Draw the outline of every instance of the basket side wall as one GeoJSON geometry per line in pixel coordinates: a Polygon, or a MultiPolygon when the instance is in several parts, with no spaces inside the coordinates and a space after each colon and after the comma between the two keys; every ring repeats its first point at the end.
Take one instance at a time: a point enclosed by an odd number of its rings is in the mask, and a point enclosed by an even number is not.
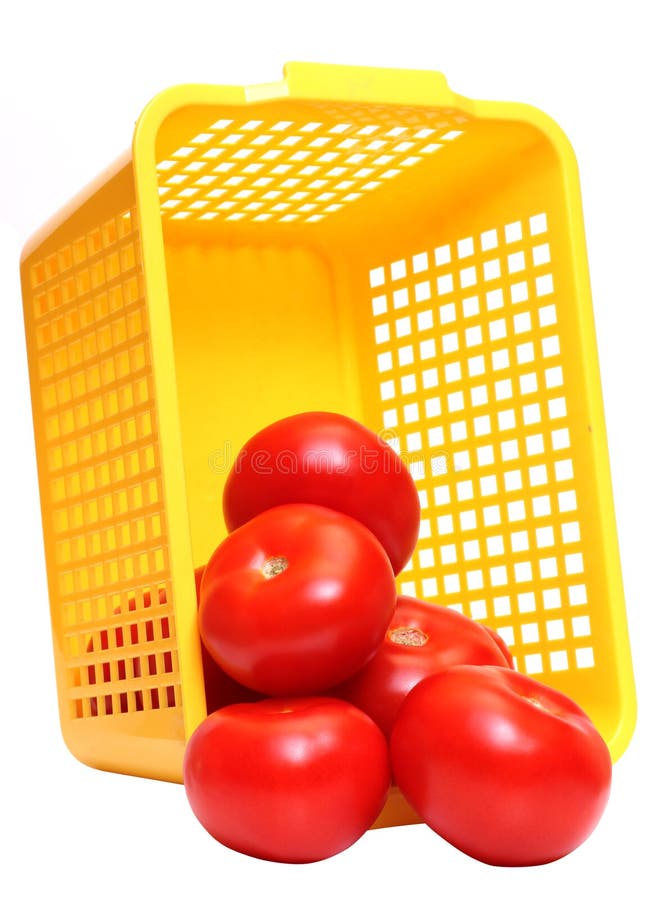
{"type": "MultiPolygon", "coordinates": [[[[597,348],[582,322],[591,305],[584,245],[569,224],[581,216],[579,195],[554,146],[538,130],[519,124],[514,153],[512,124],[488,121],[467,130],[450,156],[452,167],[439,171],[438,159],[430,160],[430,199],[407,216],[389,203],[382,229],[369,229],[363,253],[355,254],[346,240],[339,250],[340,291],[351,311],[366,424],[384,434],[410,466],[420,492],[423,513],[420,537],[413,559],[397,581],[401,592],[455,608],[499,630],[512,649],[518,668],[570,695],[587,710],[611,747],[617,746],[631,691],[625,662],[614,637],[625,625],[619,559],[606,540],[615,525],[610,504],[601,503],[601,446],[605,446],[604,423],[596,414],[600,389],[585,366],[597,348]]],[[[417,165],[409,198],[428,195],[417,165]]],[[[351,242],[361,237],[350,227],[351,242]]]]}
{"type": "Polygon", "coordinates": [[[132,164],[127,158],[116,172],[107,173],[27,246],[22,263],[24,313],[61,726],[68,748],[83,762],[101,769],[179,780],[184,737],[179,662],[176,644],[153,375],[132,164]]]}

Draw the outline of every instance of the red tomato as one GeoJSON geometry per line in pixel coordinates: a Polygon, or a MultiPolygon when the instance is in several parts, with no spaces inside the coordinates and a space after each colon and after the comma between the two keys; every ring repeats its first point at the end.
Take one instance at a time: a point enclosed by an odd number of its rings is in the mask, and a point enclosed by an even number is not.
{"type": "Polygon", "coordinates": [[[223,494],[223,511],[228,530],[232,531],[266,509],[288,503],[310,503],[325,506],[349,515],[366,525],[384,546],[396,574],[406,565],[416,545],[420,521],[420,507],[416,487],[407,468],[391,447],[363,425],[343,415],[325,412],[310,412],[289,417],[273,423],[256,434],[242,448],[228,477],[223,494]]]}
{"type": "Polygon", "coordinates": [[[585,840],[599,821],[608,799],[611,779],[611,760],[607,746],[588,717],[571,699],[527,676],[507,668],[462,665],[425,679],[406,698],[392,733],[391,752],[394,775],[401,791],[427,824],[450,843],[467,854],[491,865],[512,866],[544,864],[565,856],[585,840]]]}
{"type": "Polygon", "coordinates": [[[306,694],[327,690],[364,665],[376,650],[393,615],[396,599],[394,575],[386,553],[372,533],[357,521],[338,512],[314,505],[292,504],[267,510],[228,536],[215,551],[206,568],[202,581],[199,620],[201,637],[216,663],[237,681],[254,690],[271,695],[306,694]]]}
{"type": "Polygon", "coordinates": [[[387,743],[377,726],[360,710],[336,698],[313,697],[292,699],[275,699],[226,707],[210,715],[194,732],[187,745],[184,762],[184,782],[188,800],[198,820],[211,835],[226,846],[252,856],[275,861],[297,863],[312,862],[337,854],[355,842],[373,823],[383,807],[389,788],[390,770],[387,743]]]}
{"type": "MultiPolygon", "coordinates": [[[[263,695],[253,691],[235,681],[220,668],[209,653],[203,642],[201,640],[201,650],[203,673],[207,712],[211,713],[224,706],[235,703],[252,702],[262,699],[263,695]]],[[[200,587],[205,568],[204,565],[195,570],[196,594],[199,607],[200,595],[200,587]]]]}
{"type": "Polygon", "coordinates": [[[472,619],[454,610],[401,595],[391,622],[380,647],[367,665],[334,691],[336,695],[361,708],[378,724],[388,739],[403,700],[412,688],[424,678],[454,665],[466,663],[481,665],[509,665],[508,649],[504,653],[502,639],[472,619]]]}

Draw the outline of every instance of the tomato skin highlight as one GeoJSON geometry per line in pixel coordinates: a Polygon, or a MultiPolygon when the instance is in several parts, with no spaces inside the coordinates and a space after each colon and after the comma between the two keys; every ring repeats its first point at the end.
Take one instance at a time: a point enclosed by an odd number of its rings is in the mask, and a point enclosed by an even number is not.
{"type": "Polygon", "coordinates": [[[337,698],[313,697],[263,700],[252,704],[238,704],[215,711],[199,726],[188,741],[184,761],[184,783],[190,806],[203,827],[220,843],[250,856],[286,863],[306,863],[324,859],[345,850],[372,825],[384,805],[390,785],[390,767],[387,743],[377,726],[361,711],[337,698]]]}
{"type": "Polygon", "coordinates": [[[523,866],[544,864],[565,856],[585,841],[600,820],[609,796],[612,766],[607,746],[584,711],[563,694],[509,668],[462,665],[425,679],[406,697],[391,736],[391,755],[394,775],[400,790],[429,827],[462,852],[493,866],[523,866]]]}
{"type": "Polygon", "coordinates": [[[347,681],[334,689],[333,693],[361,708],[377,723],[389,740],[393,726],[405,697],[422,679],[457,664],[496,665],[503,666],[512,664],[510,654],[501,638],[481,624],[454,610],[407,596],[398,596],[395,612],[381,645],[370,661],[347,681]]]}
{"type": "Polygon", "coordinates": [[[291,504],[269,509],[229,535],[213,553],[202,578],[199,623],[202,640],[215,662],[236,681],[255,691],[272,696],[303,695],[324,692],[351,675],[369,660],[382,640],[395,608],[396,592],[393,571],[385,551],[371,532],[357,521],[334,510],[307,504],[291,504]]]}
{"type": "Polygon", "coordinates": [[[223,513],[228,530],[233,531],[266,509],[288,503],[310,503],[335,509],[356,519],[372,531],[387,552],[396,574],[409,562],[416,545],[420,522],[420,505],[416,487],[408,469],[389,445],[373,432],[349,417],[329,412],[306,412],[274,422],[250,438],[241,450],[227,479],[223,494],[223,513]]]}

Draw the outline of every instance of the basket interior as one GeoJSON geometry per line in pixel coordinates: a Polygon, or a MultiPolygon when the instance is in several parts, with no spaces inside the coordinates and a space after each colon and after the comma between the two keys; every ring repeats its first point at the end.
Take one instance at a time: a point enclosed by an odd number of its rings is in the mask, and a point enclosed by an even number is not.
{"type": "Polygon", "coordinates": [[[337,410],[360,420],[383,435],[411,466],[424,511],[416,555],[397,581],[402,592],[449,605],[497,628],[512,649],[518,668],[569,693],[585,707],[608,739],[619,725],[619,711],[598,504],[595,493],[587,398],[583,396],[583,348],[562,176],[557,155],[548,138],[526,122],[476,119],[456,109],[281,100],[239,107],[184,107],[166,119],[158,138],[157,163],[194,561],[203,564],[224,535],[220,493],[237,451],[256,430],[283,416],[310,409],[337,410]]]}

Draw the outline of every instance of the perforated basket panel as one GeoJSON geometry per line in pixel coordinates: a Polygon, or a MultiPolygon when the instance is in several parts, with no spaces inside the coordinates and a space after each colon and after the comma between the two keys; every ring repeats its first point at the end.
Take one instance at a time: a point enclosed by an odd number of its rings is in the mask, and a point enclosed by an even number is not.
{"type": "MultiPolygon", "coordinates": [[[[165,710],[174,719],[181,702],[156,415],[136,208],[131,207],[103,217],[92,228],[85,208],[78,218],[89,220],[83,232],[71,221],[24,268],[27,334],[36,415],[35,425],[52,614],[60,680],[62,725],[77,751],[86,754],[86,726],[106,735],[98,751],[103,762],[116,751],[113,732],[165,735],[165,710]]],[[[121,184],[132,184],[126,173],[114,192],[103,192],[118,202],[121,184]]],[[[90,203],[106,207],[104,198],[94,197],[90,203]]]]}
{"type": "Polygon", "coordinates": [[[584,527],[571,441],[579,435],[578,409],[570,419],[565,378],[558,311],[560,299],[552,274],[550,233],[546,214],[540,211],[527,219],[508,222],[370,270],[369,276],[383,425],[387,439],[407,460],[419,488],[424,511],[418,550],[398,582],[403,592],[444,603],[495,626],[511,648],[521,671],[534,675],[595,667],[582,532],[584,527]]]}
{"type": "Polygon", "coordinates": [[[202,131],[192,135],[157,164],[162,216],[173,221],[274,223],[317,223],[378,190],[459,137],[468,118],[461,110],[408,108],[402,106],[319,103],[276,103],[258,110],[231,110],[227,115],[208,121],[202,131]]]}

